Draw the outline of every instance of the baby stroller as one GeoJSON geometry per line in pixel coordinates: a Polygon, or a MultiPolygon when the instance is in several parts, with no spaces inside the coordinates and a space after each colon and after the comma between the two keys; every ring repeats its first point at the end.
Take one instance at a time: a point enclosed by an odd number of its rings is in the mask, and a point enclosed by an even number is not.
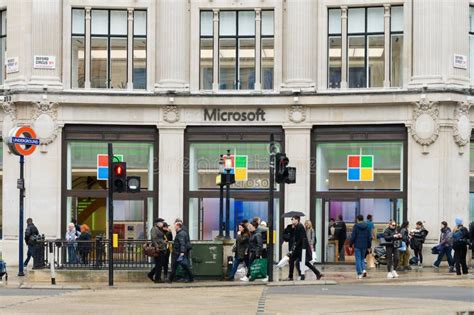
{"type": "Polygon", "coordinates": [[[5,277],[5,281],[8,281],[8,274],[6,268],[6,263],[2,260],[0,260],[0,281],[2,281],[4,275],[5,277]]]}
{"type": "Polygon", "coordinates": [[[386,265],[387,263],[386,249],[385,246],[379,245],[375,247],[374,248],[372,255],[374,256],[375,264],[376,268],[379,268],[381,264],[382,265],[386,265]]]}

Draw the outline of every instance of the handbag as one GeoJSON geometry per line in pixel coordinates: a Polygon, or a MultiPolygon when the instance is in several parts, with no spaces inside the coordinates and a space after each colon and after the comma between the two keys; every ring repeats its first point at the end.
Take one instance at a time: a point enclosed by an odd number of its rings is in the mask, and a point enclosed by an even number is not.
{"type": "Polygon", "coordinates": [[[403,241],[401,241],[400,248],[399,246],[398,251],[402,252],[406,252],[407,248],[406,243],[403,241]]]}
{"type": "Polygon", "coordinates": [[[268,265],[267,259],[261,258],[259,259],[255,259],[250,267],[250,277],[252,280],[266,278],[267,276],[267,263],[268,265]]]}
{"type": "Polygon", "coordinates": [[[434,255],[438,255],[441,251],[440,245],[437,245],[431,248],[431,253],[434,255]]]}
{"type": "Polygon", "coordinates": [[[147,256],[152,257],[157,257],[160,255],[160,251],[154,246],[153,245],[151,242],[148,242],[143,245],[144,254],[147,256]]]}
{"type": "Polygon", "coordinates": [[[285,255],[279,262],[277,265],[278,268],[282,268],[287,265],[288,265],[290,259],[289,256],[285,255]]]}

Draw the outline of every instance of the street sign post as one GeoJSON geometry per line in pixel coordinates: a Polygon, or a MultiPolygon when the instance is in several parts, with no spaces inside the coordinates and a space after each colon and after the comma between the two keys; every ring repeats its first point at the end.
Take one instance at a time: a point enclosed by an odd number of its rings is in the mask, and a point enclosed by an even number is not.
{"type": "Polygon", "coordinates": [[[24,245],[23,243],[24,239],[23,235],[24,224],[23,226],[24,218],[24,201],[25,191],[24,168],[24,156],[30,155],[36,150],[36,146],[40,144],[40,140],[38,139],[34,130],[29,125],[23,125],[25,126],[15,127],[10,131],[7,144],[12,153],[20,157],[20,177],[17,181],[17,187],[19,190],[19,267],[18,276],[24,276],[23,257],[24,245]]]}

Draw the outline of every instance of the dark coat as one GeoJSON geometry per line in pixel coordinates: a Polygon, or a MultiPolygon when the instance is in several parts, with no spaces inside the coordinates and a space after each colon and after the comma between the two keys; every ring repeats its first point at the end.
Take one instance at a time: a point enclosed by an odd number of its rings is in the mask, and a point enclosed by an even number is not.
{"type": "Polygon", "coordinates": [[[294,243],[294,236],[295,230],[292,224],[288,224],[290,225],[287,225],[283,232],[283,233],[282,237],[284,241],[289,243],[289,251],[291,251],[293,247],[294,243]]]}
{"type": "Polygon", "coordinates": [[[371,236],[371,232],[366,222],[360,222],[356,224],[355,224],[352,232],[350,242],[350,246],[355,246],[355,248],[361,249],[363,250],[371,247],[371,242],[372,238],[371,236]]]}
{"type": "Polygon", "coordinates": [[[425,241],[428,231],[424,228],[419,229],[421,230],[416,229],[414,230],[413,235],[413,241],[415,246],[421,246],[425,241]]]}
{"type": "Polygon", "coordinates": [[[150,235],[151,233],[151,237],[152,245],[156,248],[163,252],[164,251],[166,251],[166,245],[164,235],[164,231],[155,225],[151,230],[150,235]]]}
{"type": "Polygon", "coordinates": [[[383,234],[386,244],[382,244],[388,247],[393,247],[395,241],[399,240],[399,238],[397,238],[393,235],[397,234],[397,230],[396,229],[386,228],[383,234]]]}
{"type": "Polygon", "coordinates": [[[346,225],[344,221],[337,221],[335,224],[335,239],[339,240],[339,242],[344,241],[347,239],[347,229],[346,225]]]}
{"type": "Polygon", "coordinates": [[[191,248],[189,237],[186,230],[182,229],[180,229],[176,234],[175,238],[174,243],[173,255],[179,255],[183,253],[188,256],[189,251],[191,248]]]}
{"type": "Polygon", "coordinates": [[[246,234],[242,234],[237,236],[235,247],[235,257],[240,259],[244,259],[247,254],[249,246],[249,236],[246,234]]]}
{"type": "Polygon", "coordinates": [[[30,225],[29,223],[27,227],[25,230],[25,234],[24,239],[26,244],[29,245],[34,245],[34,242],[32,238],[34,236],[39,235],[39,232],[35,225],[32,222],[30,225]]]}
{"type": "Polygon", "coordinates": [[[76,240],[81,241],[83,242],[78,242],[78,248],[79,252],[83,253],[87,253],[90,252],[92,245],[90,241],[91,241],[91,234],[88,232],[83,231],[80,235],[76,240]]]}
{"type": "Polygon", "coordinates": [[[292,253],[292,257],[296,259],[301,260],[302,258],[302,252],[303,248],[306,249],[305,261],[307,261],[307,262],[312,260],[312,251],[308,241],[306,231],[303,225],[304,224],[299,223],[295,226],[294,239],[294,243],[292,253]]]}
{"type": "Polygon", "coordinates": [[[253,232],[252,232],[250,237],[249,240],[249,252],[257,257],[261,256],[262,255],[263,243],[263,239],[261,233],[255,231],[253,232]]]}

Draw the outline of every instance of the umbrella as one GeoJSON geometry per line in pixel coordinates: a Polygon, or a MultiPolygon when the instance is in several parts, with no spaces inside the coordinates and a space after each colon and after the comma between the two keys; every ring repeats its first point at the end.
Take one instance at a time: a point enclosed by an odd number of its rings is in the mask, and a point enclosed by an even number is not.
{"type": "Polygon", "coordinates": [[[290,211],[285,213],[282,216],[283,218],[288,217],[290,218],[294,216],[298,216],[302,217],[306,215],[302,212],[298,211],[290,211]]]}

